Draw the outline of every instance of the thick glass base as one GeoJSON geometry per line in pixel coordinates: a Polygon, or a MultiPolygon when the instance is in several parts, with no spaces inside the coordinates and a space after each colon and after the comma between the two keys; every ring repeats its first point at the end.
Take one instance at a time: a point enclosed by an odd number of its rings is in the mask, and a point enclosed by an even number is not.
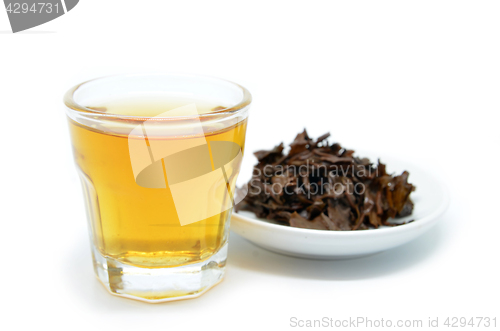
{"type": "Polygon", "coordinates": [[[198,297],[223,279],[227,255],[227,243],[215,254],[201,262],[178,267],[160,268],[143,268],[125,264],[117,260],[102,255],[96,248],[92,246],[94,269],[98,278],[102,283],[112,294],[151,303],[163,302],[198,297]]]}

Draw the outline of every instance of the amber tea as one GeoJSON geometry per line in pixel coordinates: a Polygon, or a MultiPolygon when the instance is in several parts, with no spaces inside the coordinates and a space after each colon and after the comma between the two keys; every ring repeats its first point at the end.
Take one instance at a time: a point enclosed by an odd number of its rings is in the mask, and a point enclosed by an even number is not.
{"type": "Polygon", "coordinates": [[[69,122],[75,160],[83,186],[90,226],[95,268],[99,279],[114,293],[152,301],[195,295],[208,288],[222,277],[225,262],[230,216],[234,202],[233,193],[244,149],[246,126],[246,114],[235,117],[231,110],[232,105],[215,100],[159,92],[155,93],[139,93],[96,98],[83,105],[82,114],[98,115],[99,122],[88,116],[84,119],[70,115],[69,122]],[[123,283],[134,281],[137,272],[143,276],[156,271],[154,282],[161,282],[153,287],[141,282],[129,288],[123,283]],[[201,274],[194,281],[189,279],[188,285],[176,288],[171,279],[182,277],[190,267],[201,274]],[[207,264],[215,269],[207,276],[207,264]],[[126,280],[128,271],[132,278],[126,280]]]}

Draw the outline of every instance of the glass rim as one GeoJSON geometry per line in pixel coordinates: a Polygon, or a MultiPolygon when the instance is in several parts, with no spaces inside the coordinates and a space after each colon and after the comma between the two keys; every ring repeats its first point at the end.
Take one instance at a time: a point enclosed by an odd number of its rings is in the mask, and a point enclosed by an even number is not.
{"type": "Polygon", "coordinates": [[[222,115],[233,115],[247,108],[252,103],[252,97],[249,91],[244,87],[231,81],[212,76],[207,75],[172,73],[131,73],[129,74],[117,74],[102,76],[85,81],[72,87],[64,94],[63,101],[68,111],[77,113],[81,115],[85,115],[94,117],[97,116],[105,118],[114,118],[127,120],[183,120],[197,118],[206,118],[219,117],[222,115]],[[107,113],[83,106],[74,100],[75,94],[79,88],[91,83],[109,78],[128,77],[138,77],[141,76],[172,76],[196,78],[206,78],[228,83],[236,87],[242,91],[243,95],[242,99],[236,105],[218,110],[213,112],[200,114],[196,116],[148,116],[126,115],[107,113]]]}

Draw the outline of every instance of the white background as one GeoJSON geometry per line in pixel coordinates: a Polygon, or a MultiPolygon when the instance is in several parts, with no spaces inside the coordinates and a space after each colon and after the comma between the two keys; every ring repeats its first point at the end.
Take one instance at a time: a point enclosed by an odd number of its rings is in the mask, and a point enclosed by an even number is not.
{"type": "MultiPolygon", "coordinates": [[[[365,317],[373,319],[417,319],[483,316],[496,317],[499,324],[499,175],[500,1],[163,1],[83,0],[69,13],[53,21],[19,34],[11,34],[5,10],[0,10],[0,46],[1,174],[1,323],[11,329],[92,330],[164,330],[193,329],[289,330],[291,317],[302,319],[365,317]],[[370,257],[344,261],[313,261],[281,256],[256,247],[232,234],[226,280],[198,299],[153,305],[110,296],[93,276],[82,195],[72,158],[61,95],[71,86],[84,80],[108,74],[140,71],[169,71],[208,74],[238,82],[248,88],[254,96],[247,137],[247,151],[271,147],[282,141],[289,142],[306,126],[312,137],[330,131],[332,138],[350,148],[376,151],[404,158],[439,174],[449,187],[452,199],[450,208],[434,229],[408,245],[370,257]]],[[[255,159],[247,152],[244,171],[248,172],[255,159]]]]}

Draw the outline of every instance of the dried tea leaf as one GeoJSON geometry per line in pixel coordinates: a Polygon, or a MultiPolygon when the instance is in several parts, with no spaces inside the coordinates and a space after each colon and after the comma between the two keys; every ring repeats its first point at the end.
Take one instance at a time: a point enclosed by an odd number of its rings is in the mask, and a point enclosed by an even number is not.
{"type": "Polygon", "coordinates": [[[294,227],[304,228],[311,229],[327,230],[328,229],[323,220],[321,216],[319,216],[313,220],[311,221],[308,220],[304,218],[295,212],[291,215],[291,216],[289,221],[291,226],[294,227]]]}
{"type": "Polygon", "coordinates": [[[345,149],[338,143],[329,145],[327,139],[331,134],[327,133],[314,140],[309,137],[306,130],[296,136],[287,154],[283,154],[284,148],[283,143],[270,150],[262,150],[254,153],[258,160],[258,164],[254,166],[253,178],[249,183],[249,191],[243,200],[236,206],[236,210],[246,210],[254,212],[257,217],[272,220],[281,224],[304,228],[336,231],[361,230],[394,224],[388,222],[389,218],[408,216],[413,212],[413,203],[409,196],[416,188],[408,182],[409,173],[405,171],[400,176],[394,176],[387,173],[385,165],[378,160],[377,164],[371,163],[369,159],[354,156],[354,150],[345,149]]]}

